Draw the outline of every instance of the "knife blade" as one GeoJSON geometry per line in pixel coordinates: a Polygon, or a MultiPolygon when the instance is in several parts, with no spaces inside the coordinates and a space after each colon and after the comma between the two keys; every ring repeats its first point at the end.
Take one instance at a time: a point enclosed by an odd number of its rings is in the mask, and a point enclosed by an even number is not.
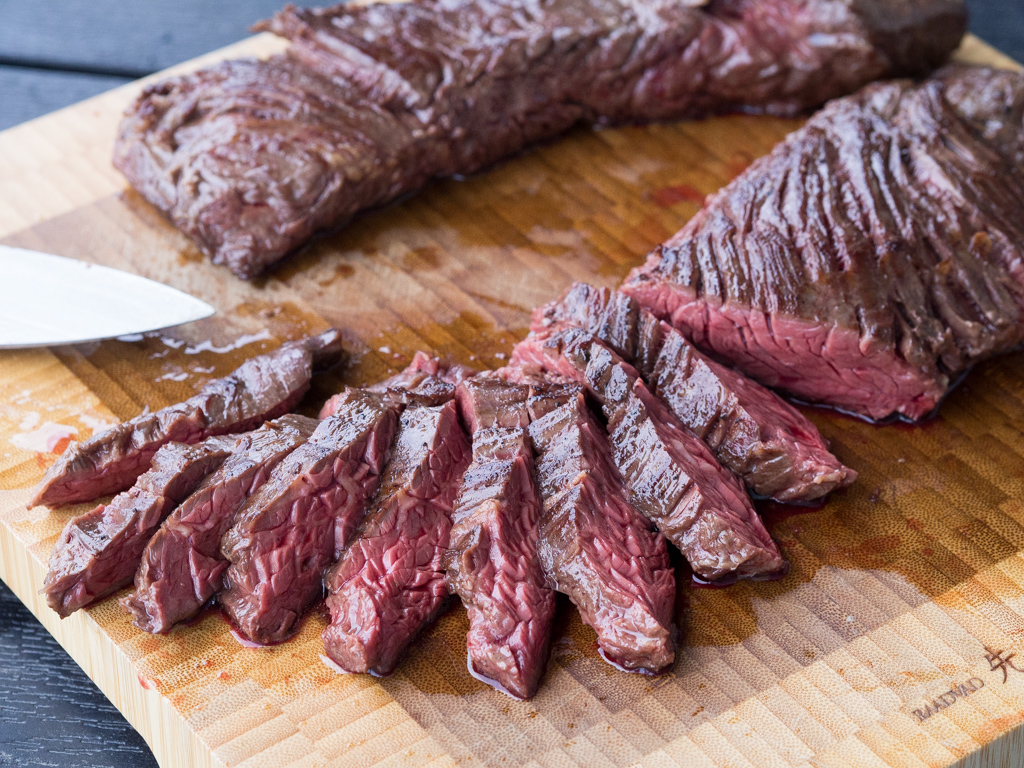
{"type": "Polygon", "coordinates": [[[18,248],[0,245],[0,349],[6,349],[77,343],[161,329],[209,317],[216,312],[212,306],[190,295],[160,283],[123,271],[74,259],[18,248]]]}

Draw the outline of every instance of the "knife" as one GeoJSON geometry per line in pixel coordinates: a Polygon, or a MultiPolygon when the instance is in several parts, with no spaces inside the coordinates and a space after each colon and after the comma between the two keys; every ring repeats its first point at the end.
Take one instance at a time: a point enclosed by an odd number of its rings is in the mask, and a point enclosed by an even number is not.
{"type": "Polygon", "coordinates": [[[160,329],[210,317],[216,310],[201,300],[163,284],[123,271],[78,260],[29,250],[0,245],[0,349],[5,349],[77,343],[160,329]]]}

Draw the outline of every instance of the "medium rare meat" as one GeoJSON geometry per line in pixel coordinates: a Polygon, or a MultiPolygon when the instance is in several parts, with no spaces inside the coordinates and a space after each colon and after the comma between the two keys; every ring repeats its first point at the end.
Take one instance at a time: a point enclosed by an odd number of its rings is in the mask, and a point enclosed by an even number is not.
{"type": "Polygon", "coordinates": [[[530,420],[528,406],[529,388],[492,379],[482,379],[460,384],[457,396],[461,414],[472,430],[472,462],[466,472],[454,509],[449,548],[443,559],[448,587],[460,596],[468,611],[470,626],[467,639],[469,669],[519,700],[529,698],[535,693],[547,660],[556,602],[554,592],[548,588],[538,554],[539,530],[542,508],[533,477],[533,454],[526,428],[530,420]]]}
{"type": "MultiPolygon", "coordinates": [[[[430,356],[422,351],[417,351],[409,365],[402,371],[381,382],[367,387],[369,391],[380,393],[404,405],[413,404],[432,406],[440,405],[454,398],[456,385],[476,374],[475,370],[461,364],[450,362],[442,362],[440,358],[430,356]]],[[[344,397],[343,393],[330,398],[322,407],[320,413],[321,419],[333,414],[338,400],[344,397]]]]}
{"type": "Polygon", "coordinates": [[[194,617],[221,588],[223,571],[229,565],[220,550],[221,540],[230,528],[241,505],[264,484],[280,461],[309,438],[317,426],[318,421],[298,415],[290,414],[265,424],[258,430],[239,437],[230,457],[212,474],[170,515],[147,545],[135,578],[135,592],[122,600],[122,606],[133,615],[135,625],[151,633],[166,633],[177,623],[194,617]]]}
{"type": "Polygon", "coordinates": [[[195,445],[172,443],[164,446],[153,455],[151,469],[143,474],[131,489],[116,496],[113,500],[69,521],[55,544],[42,590],[51,608],[64,618],[79,609],[131,583],[145,546],[166,516],[201,483],[204,477],[219,466],[231,452],[236,439],[227,437],[213,437],[195,445]]]}
{"type": "Polygon", "coordinates": [[[150,85],[128,112],[120,127],[113,160],[132,185],[218,262],[249,279],[318,233],[335,227],[359,211],[395,199],[435,177],[469,173],[564,131],[580,121],[614,123],[684,118],[731,111],[795,114],[885,75],[924,74],[944,60],[964,33],[966,16],[961,0],[725,0],[708,3],[655,0],[422,0],[407,3],[345,4],[322,10],[287,8],[262,27],[292,40],[288,52],[266,60],[224,62],[198,72],[150,85]]]}
{"type": "Polygon", "coordinates": [[[438,407],[411,406],[404,411],[390,461],[376,497],[354,540],[326,579],[331,622],[323,634],[326,652],[335,663],[349,672],[391,673],[407,645],[442,609],[448,596],[441,559],[449,543],[452,507],[471,457],[468,439],[460,425],[454,400],[438,407]]]}
{"type": "Polygon", "coordinates": [[[606,434],[590,413],[579,388],[539,387],[530,404],[532,420],[529,431],[537,456],[537,480],[543,503],[539,550],[541,562],[549,581],[576,605],[584,622],[595,630],[600,653],[611,663],[631,671],[659,672],[674,661],[674,646],[671,625],[675,594],[675,579],[665,540],[629,502],[624,484],[611,459],[611,449],[606,434]]]}
{"type": "Polygon", "coordinates": [[[318,336],[284,344],[277,350],[248,360],[228,376],[208,382],[198,394],[182,403],[141,415],[95,434],[83,442],[72,442],[54,464],[49,467],[29,506],[44,504],[54,506],[86,501],[129,488],[146,469],[157,449],[170,442],[194,443],[209,436],[248,431],[291,410],[307,391],[314,368],[337,361],[341,354],[340,333],[331,330],[318,336]]]}
{"type": "Polygon", "coordinates": [[[694,219],[631,274],[622,289],[659,316],[680,329],[694,344],[764,384],[874,420],[896,415],[915,421],[931,413],[958,377],[976,362],[1019,345],[1024,337],[1024,122],[1024,74],[956,65],[921,83],[898,81],[872,85],[850,97],[835,101],[711,199],[694,219]]]}
{"type": "Polygon", "coordinates": [[[721,464],[739,476],[754,494],[787,503],[811,502],[853,481],[857,474],[836,460],[813,424],[773,392],[700,354],[677,329],[659,320],[622,292],[576,283],[558,300],[534,312],[533,331],[550,331],[564,324],[574,324],[597,337],[635,366],[652,391],[663,399],[680,421],[707,444],[721,464]]]}
{"type": "Polygon", "coordinates": [[[224,575],[225,587],[217,600],[248,639],[261,644],[287,640],[298,628],[298,621],[311,603],[322,595],[323,574],[362,519],[368,501],[375,492],[387,459],[397,421],[399,406],[375,394],[349,388],[334,415],[322,421],[307,442],[288,455],[273,471],[269,479],[238,511],[235,522],[222,541],[222,553],[230,563],[224,575]]]}
{"type": "Polygon", "coordinates": [[[512,363],[533,363],[567,377],[575,376],[601,405],[609,429],[611,455],[628,488],[630,501],[682,552],[699,578],[711,581],[730,576],[762,577],[780,574],[787,566],[739,482],[717,462],[705,444],[690,432],[646,387],[635,370],[596,338],[576,327],[546,336],[532,335],[515,347],[512,363]]]}

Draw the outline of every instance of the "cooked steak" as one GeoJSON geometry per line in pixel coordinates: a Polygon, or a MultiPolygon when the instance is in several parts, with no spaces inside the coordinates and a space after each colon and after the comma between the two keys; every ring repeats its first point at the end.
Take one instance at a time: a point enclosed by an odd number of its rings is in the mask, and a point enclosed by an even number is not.
{"type": "Polygon", "coordinates": [[[285,344],[275,351],[248,360],[228,376],[208,382],[198,394],[184,402],[150,413],[146,413],[97,433],[82,442],[73,442],[47,471],[30,504],[55,506],[85,501],[129,488],[147,468],[154,454],[161,446],[171,442],[195,443],[209,436],[247,431],[290,411],[308,389],[313,367],[337,360],[341,353],[339,333],[332,330],[318,336],[285,344]]]}
{"type": "Polygon", "coordinates": [[[652,391],[663,399],[680,421],[707,444],[721,464],[739,476],[754,494],[787,503],[813,501],[853,481],[857,474],[836,460],[813,424],[773,392],[700,354],[677,329],[659,320],[624,293],[577,282],[558,300],[534,312],[533,331],[550,331],[562,324],[574,324],[599,338],[636,367],[652,391]]]}
{"type": "Polygon", "coordinates": [[[298,630],[298,621],[312,602],[322,595],[323,574],[361,520],[381,477],[396,427],[399,406],[375,394],[349,388],[334,415],[322,421],[309,439],[275,467],[266,483],[243,505],[222,542],[222,554],[231,563],[224,574],[225,587],[217,599],[241,631],[255,643],[273,643],[286,639],[298,630]]]}
{"type": "Polygon", "coordinates": [[[231,452],[236,439],[228,437],[212,437],[198,444],[169,443],[153,454],[151,469],[140,476],[131,489],[116,496],[113,500],[69,521],[54,546],[42,592],[51,608],[63,618],[94,601],[131,583],[145,546],[166,516],[201,483],[204,477],[219,466],[231,452]]]}
{"type": "Polygon", "coordinates": [[[539,530],[542,507],[534,482],[532,448],[525,428],[530,420],[528,406],[529,388],[492,379],[481,379],[460,384],[457,397],[461,415],[473,432],[472,462],[464,475],[462,487],[454,508],[449,548],[442,561],[450,590],[458,594],[467,608],[470,624],[467,640],[469,668],[477,675],[520,700],[534,695],[546,664],[556,603],[555,593],[548,588],[538,552],[539,530]]]}
{"type": "Polygon", "coordinates": [[[540,388],[530,402],[532,422],[528,430],[537,455],[537,480],[543,503],[539,550],[542,565],[551,584],[575,603],[584,621],[596,631],[599,650],[607,660],[627,670],[657,672],[669,666],[675,658],[671,625],[675,594],[675,579],[664,537],[652,531],[646,519],[629,503],[623,481],[611,460],[611,451],[606,434],[589,412],[580,389],[540,388]]]}
{"type": "MultiPolygon", "coordinates": [[[[455,397],[456,385],[476,374],[475,370],[457,363],[443,362],[437,357],[432,357],[421,351],[417,351],[411,363],[402,371],[381,382],[367,387],[369,391],[380,393],[391,399],[404,405],[414,404],[430,406],[441,405],[455,397]]],[[[320,412],[320,418],[325,418],[334,413],[337,400],[345,395],[341,394],[330,398],[323,406],[320,412]]]]}
{"type": "Polygon", "coordinates": [[[120,603],[133,615],[135,625],[151,633],[166,633],[177,623],[193,617],[222,587],[222,574],[228,564],[220,550],[221,540],[230,528],[241,505],[264,484],[280,461],[309,438],[318,425],[316,420],[292,414],[267,423],[258,430],[239,437],[230,457],[192,493],[166,520],[147,545],[135,578],[135,591],[120,603]]]}
{"type": "Polygon", "coordinates": [[[454,400],[438,407],[411,406],[404,411],[390,461],[376,497],[355,538],[326,579],[331,622],[323,634],[326,652],[333,661],[349,672],[391,673],[407,645],[440,612],[448,596],[441,559],[449,543],[452,507],[463,475],[470,461],[470,445],[459,422],[454,400]]]}
{"type": "Polygon", "coordinates": [[[421,0],[407,3],[346,4],[312,12],[290,6],[262,27],[292,40],[290,50],[269,60],[227,62],[147,87],[120,126],[113,162],[139,191],[215,259],[242,277],[254,276],[317,233],[337,226],[362,209],[395,199],[435,177],[469,173],[584,121],[614,123],[683,118],[730,111],[794,114],[885,75],[923,74],[943,61],[956,46],[966,26],[962,0],[718,0],[710,3],[654,0],[421,0]]]}
{"type": "Polygon", "coordinates": [[[754,577],[779,574],[787,566],[738,480],[720,465],[703,442],[694,435],[647,389],[636,370],[600,341],[577,327],[547,335],[532,335],[516,346],[511,362],[535,363],[565,376],[575,375],[602,407],[608,426],[612,457],[625,482],[631,503],[655,524],[666,537],[680,549],[698,576],[710,581],[729,576],[754,577]]]}
{"type": "Polygon", "coordinates": [[[899,81],[877,84],[831,104],[715,196],[689,224],[634,271],[622,289],[685,333],[696,345],[765,384],[875,420],[895,414],[914,421],[930,414],[960,375],[981,359],[1017,346],[1024,337],[1024,167],[1022,110],[1024,75],[958,65],[922,83],[899,81]]]}

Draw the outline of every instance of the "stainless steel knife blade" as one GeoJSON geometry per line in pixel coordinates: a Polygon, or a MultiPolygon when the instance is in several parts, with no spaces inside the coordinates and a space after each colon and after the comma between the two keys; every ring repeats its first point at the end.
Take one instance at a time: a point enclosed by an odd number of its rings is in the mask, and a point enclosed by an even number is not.
{"type": "Polygon", "coordinates": [[[171,287],[127,272],[74,259],[0,245],[0,349],[5,349],[77,343],[166,328],[212,316],[216,310],[205,302],[171,287]]]}

